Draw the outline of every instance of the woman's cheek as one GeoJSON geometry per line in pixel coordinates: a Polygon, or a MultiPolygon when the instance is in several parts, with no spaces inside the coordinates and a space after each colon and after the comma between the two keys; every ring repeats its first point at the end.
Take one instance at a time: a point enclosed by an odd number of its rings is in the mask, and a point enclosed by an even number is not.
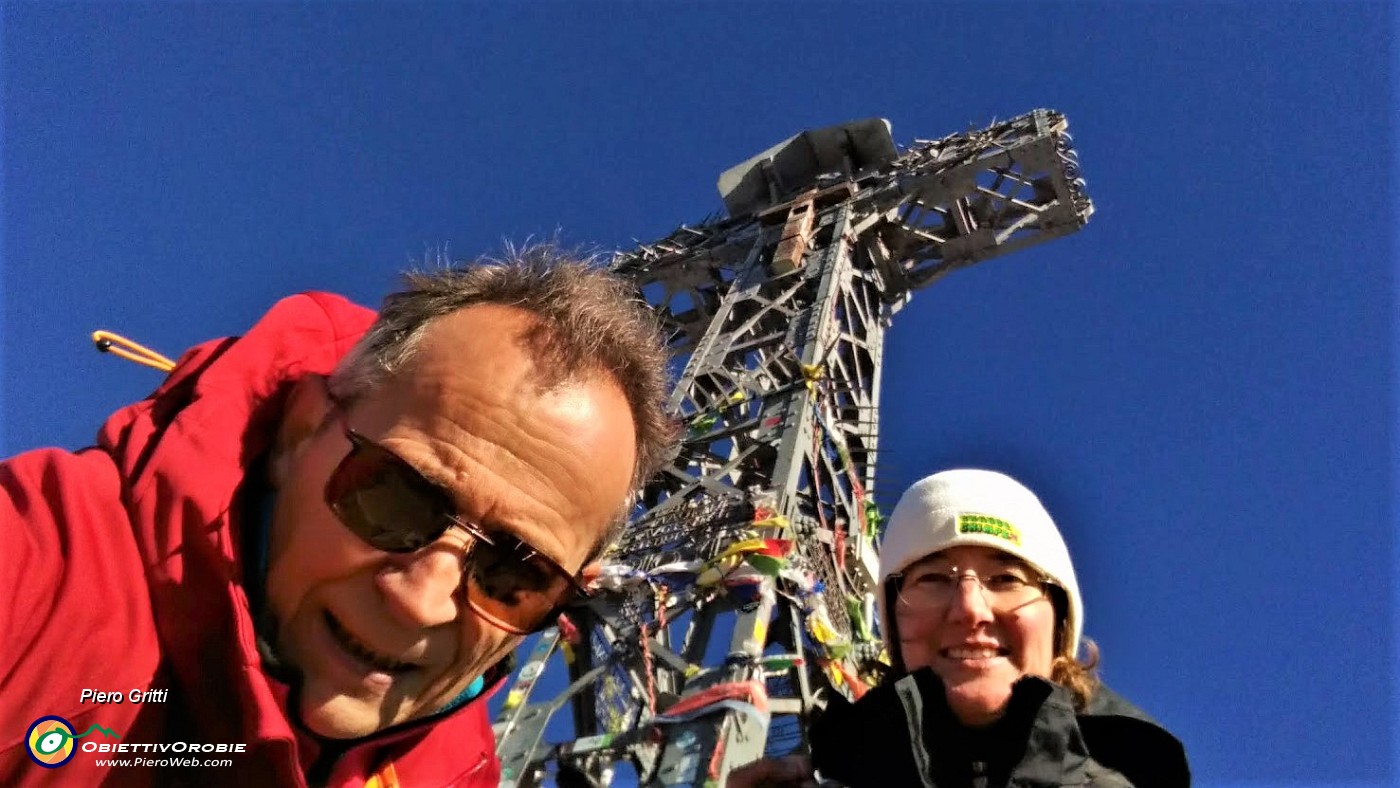
{"type": "Polygon", "coordinates": [[[900,639],[901,655],[906,669],[911,671],[932,664],[932,658],[936,648],[936,623],[927,616],[917,615],[896,615],[896,623],[900,639]]]}

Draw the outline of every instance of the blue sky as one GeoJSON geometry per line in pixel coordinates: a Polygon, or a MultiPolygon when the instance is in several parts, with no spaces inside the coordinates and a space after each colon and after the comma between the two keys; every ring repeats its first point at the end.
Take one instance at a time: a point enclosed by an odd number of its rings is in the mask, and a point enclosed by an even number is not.
{"type": "Polygon", "coordinates": [[[3,274],[0,278],[0,452],[88,444],[105,413],[155,387],[157,373],[93,352],[87,333],[109,327],[173,355],[201,339],[242,332],[279,295],[326,288],[375,305],[401,269],[444,245],[455,258],[499,250],[502,241],[551,236],[607,250],[654,238],[719,209],[718,172],[800,129],[877,115],[888,118],[901,145],[1047,106],[1067,114],[1097,214],[1082,233],[956,274],[916,296],[889,334],[883,404],[886,509],[904,483],[953,464],[1008,470],[1040,492],[1069,539],[1086,600],[1086,632],[1103,647],[1105,678],[1184,738],[1200,785],[1389,785],[1396,779],[1396,645],[1395,434],[1394,9],[1369,3],[870,3],[614,3],[5,5],[3,19],[3,274]]]}

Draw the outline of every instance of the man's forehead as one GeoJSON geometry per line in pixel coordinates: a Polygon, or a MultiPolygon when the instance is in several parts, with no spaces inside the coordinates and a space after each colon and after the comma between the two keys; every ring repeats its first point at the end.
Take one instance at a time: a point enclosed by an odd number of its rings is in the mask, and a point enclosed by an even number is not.
{"type": "Polygon", "coordinates": [[[470,387],[521,389],[517,393],[525,393],[525,383],[538,390],[536,363],[524,344],[523,337],[530,327],[529,316],[521,310],[486,304],[470,306],[435,319],[424,326],[400,368],[393,370],[392,375],[404,389],[416,389],[417,396],[429,399],[444,395],[465,384],[470,387]]]}
{"type": "Polygon", "coordinates": [[[522,388],[527,384],[537,394],[564,388],[583,386],[600,378],[616,384],[603,369],[569,367],[558,362],[556,329],[544,317],[530,310],[506,304],[484,303],[470,305],[435,319],[424,326],[414,351],[400,374],[411,374],[415,365],[484,366],[494,369],[509,365],[518,372],[522,388]]]}

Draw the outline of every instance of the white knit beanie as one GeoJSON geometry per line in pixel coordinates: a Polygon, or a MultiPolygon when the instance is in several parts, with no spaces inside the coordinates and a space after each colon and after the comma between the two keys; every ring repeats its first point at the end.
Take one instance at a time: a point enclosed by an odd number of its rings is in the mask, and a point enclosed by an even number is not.
{"type": "Polygon", "coordinates": [[[884,588],[889,576],[934,553],[962,545],[984,546],[1011,554],[1033,566],[1066,592],[1070,604],[1066,626],[1073,655],[1078,653],[1083,623],[1082,601],[1066,544],[1044,506],[1030,490],[1005,474],[985,470],[958,469],[940,472],[915,483],[899,500],[885,530],[879,553],[880,592],[876,594],[886,647],[895,654],[899,645],[892,641],[884,588]]]}

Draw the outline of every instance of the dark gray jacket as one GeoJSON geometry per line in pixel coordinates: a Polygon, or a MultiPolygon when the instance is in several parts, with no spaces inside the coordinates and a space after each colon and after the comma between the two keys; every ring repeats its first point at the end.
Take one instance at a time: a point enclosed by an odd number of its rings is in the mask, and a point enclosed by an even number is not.
{"type": "Polygon", "coordinates": [[[871,691],[854,705],[838,698],[813,725],[810,734],[813,762],[822,776],[855,788],[867,786],[916,786],[924,788],[1062,788],[1069,785],[1093,788],[1187,788],[1191,781],[1182,743],[1140,710],[1110,690],[1101,687],[1085,711],[1075,712],[1069,690],[1037,677],[1024,677],[1015,684],[1006,714],[989,729],[971,730],[959,725],[948,707],[942,683],[929,669],[922,669],[871,691]]]}

